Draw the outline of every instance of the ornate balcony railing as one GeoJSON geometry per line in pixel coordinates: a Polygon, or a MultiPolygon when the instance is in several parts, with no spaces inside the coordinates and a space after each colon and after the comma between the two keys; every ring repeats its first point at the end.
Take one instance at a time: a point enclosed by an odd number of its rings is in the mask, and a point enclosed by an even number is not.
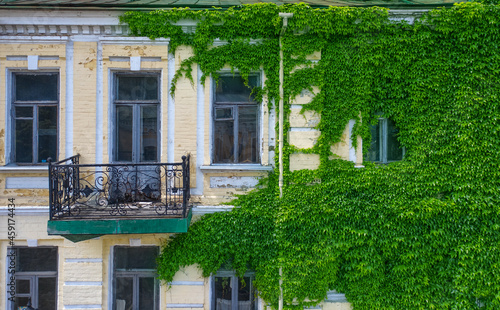
{"type": "Polygon", "coordinates": [[[172,217],[185,218],[187,214],[190,195],[189,174],[190,156],[183,156],[181,163],[150,163],[130,164],[126,163],[106,164],[79,164],[80,155],[76,155],[54,163],[49,161],[49,178],[50,220],[67,219],[102,219],[116,217],[136,217],[140,218],[155,217],[172,217]]]}

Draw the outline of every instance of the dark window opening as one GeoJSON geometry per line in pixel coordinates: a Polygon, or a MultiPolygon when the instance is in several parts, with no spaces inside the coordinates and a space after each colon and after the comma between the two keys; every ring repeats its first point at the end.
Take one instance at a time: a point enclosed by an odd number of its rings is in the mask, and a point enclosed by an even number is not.
{"type": "Polygon", "coordinates": [[[159,285],[157,280],[155,271],[156,265],[156,258],[158,254],[158,247],[153,246],[133,247],[115,246],[114,251],[113,292],[114,290],[113,307],[114,310],[140,310],[144,309],[157,310],[159,307],[159,285]]]}
{"type": "Polygon", "coordinates": [[[259,149],[259,107],[252,94],[252,90],[259,85],[259,77],[256,75],[249,76],[249,84],[245,85],[243,78],[237,75],[221,75],[215,89],[215,98],[213,114],[214,123],[213,158],[213,163],[258,163],[260,160],[259,149]]]}
{"type": "Polygon", "coordinates": [[[392,120],[385,118],[379,118],[377,124],[371,126],[371,143],[367,155],[365,159],[372,162],[387,163],[394,161],[399,161],[403,159],[405,150],[397,139],[399,131],[392,120]]]}
{"type": "Polygon", "coordinates": [[[233,272],[223,271],[219,271],[213,278],[213,286],[214,288],[212,302],[212,309],[219,310],[257,310],[257,305],[256,292],[253,283],[253,276],[248,274],[241,278],[237,277],[233,272]]]}
{"type": "Polygon", "coordinates": [[[13,144],[12,161],[16,163],[27,164],[45,163],[49,157],[57,161],[58,139],[59,73],[13,73],[13,114],[13,144]]]}
{"type": "Polygon", "coordinates": [[[119,162],[159,162],[159,132],[160,128],[159,119],[160,105],[159,78],[159,74],[129,74],[121,73],[115,75],[115,86],[114,113],[115,117],[114,136],[115,136],[114,161],[119,162]]]}
{"type": "MultiPolygon", "coordinates": [[[[14,300],[11,304],[10,309],[15,310],[27,305],[31,299],[32,307],[45,310],[57,310],[57,280],[58,252],[56,247],[39,247],[31,248],[21,247],[19,248],[10,248],[7,252],[15,251],[16,263],[15,282],[16,288],[16,292],[14,300]]],[[[7,260],[11,259],[8,256],[7,260]]]]}

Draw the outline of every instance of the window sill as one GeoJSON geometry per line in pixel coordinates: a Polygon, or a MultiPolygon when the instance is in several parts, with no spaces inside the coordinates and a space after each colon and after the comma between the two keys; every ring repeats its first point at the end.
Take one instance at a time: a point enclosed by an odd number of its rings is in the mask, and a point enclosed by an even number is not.
{"type": "Polygon", "coordinates": [[[5,166],[0,166],[0,173],[11,173],[15,172],[20,173],[25,173],[48,172],[48,165],[32,166],[29,165],[25,166],[11,165],[7,165],[5,166]]]}
{"type": "Polygon", "coordinates": [[[265,166],[258,164],[214,164],[212,165],[205,165],[200,167],[201,172],[202,171],[248,171],[267,172],[271,171],[274,169],[272,165],[265,166]]]}

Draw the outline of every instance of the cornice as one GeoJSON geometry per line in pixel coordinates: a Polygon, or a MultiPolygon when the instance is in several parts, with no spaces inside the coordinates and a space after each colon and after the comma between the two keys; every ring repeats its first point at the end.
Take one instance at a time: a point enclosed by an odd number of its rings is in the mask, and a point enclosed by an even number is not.
{"type": "Polygon", "coordinates": [[[40,36],[77,36],[81,35],[106,36],[126,36],[131,33],[127,25],[120,24],[119,17],[121,13],[117,12],[110,12],[106,10],[98,11],[87,11],[83,10],[77,11],[72,11],[53,9],[51,10],[45,9],[39,10],[0,10],[0,36],[31,36],[35,37],[40,36]]]}
{"type": "Polygon", "coordinates": [[[0,24],[0,35],[9,36],[62,36],[85,35],[98,35],[121,36],[129,35],[130,31],[126,25],[104,25],[106,26],[98,25],[44,25],[10,24],[0,24]]]}
{"type": "MultiPolygon", "coordinates": [[[[130,35],[130,30],[128,26],[119,22],[119,17],[122,13],[114,11],[77,11],[55,10],[0,10],[0,36],[18,36],[41,37],[48,36],[52,37],[91,36],[99,36],[122,37],[130,35]]],[[[426,10],[419,9],[415,10],[400,10],[394,9],[389,11],[390,19],[395,21],[402,20],[412,23],[422,15],[426,10]]],[[[196,22],[191,20],[182,20],[176,23],[187,33],[193,33],[196,28],[196,22]]]]}

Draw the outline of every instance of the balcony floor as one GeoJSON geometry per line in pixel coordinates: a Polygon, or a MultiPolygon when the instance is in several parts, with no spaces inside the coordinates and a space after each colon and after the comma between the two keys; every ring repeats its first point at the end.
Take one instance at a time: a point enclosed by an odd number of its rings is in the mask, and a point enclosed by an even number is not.
{"type": "Polygon", "coordinates": [[[52,216],[54,220],[71,220],[110,219],[145,218],[183,218],[183,210],[182,206],[176,207],[169,206],[165,213],[165,205],[159,204],[138,202],[131,204],[114,204],[102,207],[100,206],[85,204],[74,204],[68,207],[64,207],[62,211],[58,212],[53,212],[52,216]]]}

